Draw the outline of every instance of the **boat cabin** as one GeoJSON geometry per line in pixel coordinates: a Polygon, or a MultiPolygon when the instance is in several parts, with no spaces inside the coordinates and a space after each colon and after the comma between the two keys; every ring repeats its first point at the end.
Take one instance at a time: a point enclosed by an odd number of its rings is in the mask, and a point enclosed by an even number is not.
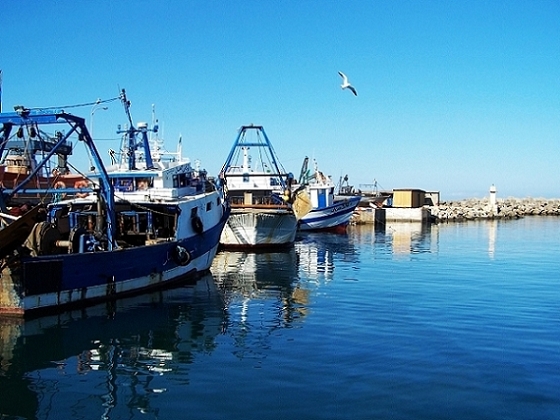
{"type": "Polygon", "coordinates": [[[320,187],[308,187],[307,191],[311,201],[312,208],[322,208],[331,206],[334,202],[334,186],[322,186],[320,187]]]}
{"type": "Polygon", "coordinates": [[[153,187],[153,177],[138,177],[124,176],[122,177],[116,177],[112,178],[112,181],[115,191],[120,192],[124,192],[145,191],[153,187]]]}
{"type": "Polygon", "coordinates": [[[173,198],[200,193],[206,191],[206,172],[201,171],[199,176],[193,176],[194,172],[188,163],[160,171],[147,170],[115,172],[109,172],[109,177],[116,193],[131,193],[148,195],[152,192],[157,194],[158,198],[173,198]],[[183,167],[186,164],[188,168],[183,167]]]}

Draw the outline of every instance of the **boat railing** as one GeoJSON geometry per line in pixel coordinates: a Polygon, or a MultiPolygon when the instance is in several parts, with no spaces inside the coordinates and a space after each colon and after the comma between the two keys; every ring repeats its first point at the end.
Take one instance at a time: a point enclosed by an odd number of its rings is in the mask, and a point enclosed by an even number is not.
{"type": "Polygon", "coordinates": [[[235,204],[231,203],[230,202],[231,208],[236,209],[234,208],[253,209],[277,209],[290,210],[291,208],[286,204],[248,204],[250,205],[244,204],[235,204]]]}

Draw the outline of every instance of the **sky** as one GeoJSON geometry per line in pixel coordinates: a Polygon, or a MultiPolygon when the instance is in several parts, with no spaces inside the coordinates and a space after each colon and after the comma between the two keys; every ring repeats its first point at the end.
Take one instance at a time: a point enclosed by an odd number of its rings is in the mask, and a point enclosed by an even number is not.
{"type": "MultiPolygon", "coordinates": [[[[487,197],[492,184],[496,187],[498,198],[560,198],[560,0],[501,1],[309,0],[161,0],[157,1],[133,0],[1,0],[0,69],[3,73],[2,104],[4,113],[13,111],[13,106],[48,107],[86,106],[67,108],[69,112],[86,118],[101,154],[109,160],[108,149],[121,145],[116,126],[127,122],[122,105],[116,100],[94,108],[95,101],[116,98],[124,87],[129,98],[134,122],[151,122],[154,110],[166,148],[173,151],[181,135],[184,155],[201,163],[211,176],[218,174],[242,125],[262,125],[285,169],[297,175],[306,156],[316,160],[321,171],[338,183],[344,175],[356,189],[369,190],[375,181],[381,190],[409,188],[440,192],[441,200],[487,197]],[[340,70],[346,74],[359,96],[341,88],[340,70]]],[[[87,167],[86,151],[75,150],[75,160],[87,167]]]]}

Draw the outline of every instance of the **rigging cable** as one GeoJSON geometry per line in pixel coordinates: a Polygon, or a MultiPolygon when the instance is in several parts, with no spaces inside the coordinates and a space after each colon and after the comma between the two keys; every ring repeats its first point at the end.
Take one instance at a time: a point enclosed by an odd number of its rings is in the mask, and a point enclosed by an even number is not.
{"type": "Polygon", "coordinates": [[[122,99],[119,97],[121,96],[105,100],[97,100],[94,102],[70,105],[61,106],[41,107],[35,107],[27,108],[30,110],[35,110],[56,109],[62,109],[75,108],[80,107],[93,106],[97,104],[108,103],[122,99]]]}

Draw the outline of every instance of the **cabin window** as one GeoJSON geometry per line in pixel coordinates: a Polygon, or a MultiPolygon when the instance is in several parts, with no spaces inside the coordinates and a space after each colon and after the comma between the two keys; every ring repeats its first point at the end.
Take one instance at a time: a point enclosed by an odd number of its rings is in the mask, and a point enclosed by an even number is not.
{"type": "Polygon", "coordinates": [[[249,182],[249,174],[245,174],[247,173],[243,174],[243,182],[249,182]]]}
{"type": "Polygon", "coordinates": [[[141,191],[149,189],[151,187],[149,178],[138,178],[136,182],[136,189],[141,191]]]}
{"type": "Polygon", "coordinates": [[[133,186],[134,186],[132,178],[118,178],[113,181],[113,184],[115,188],[115,190],[122,192],[126,192],[133,191],[133,186]]]}
{"type": "Polygon", "coordinates": [[[185,174],[178,174],[173,176],[173,187],[176,188],[180,188],[185,187],[189,185],[188,178],[185,174]]]}
{"type": "Polygon", "coordinates": [[[212,202],[208,202],[206,205],[206,209],[207,213],[209,211],[211,211],[212,207],[212,202]]]}
{"type": "Polygon", "coordinates": [[[198,209],[199,208],[195,207],[191,209],[191,218],[193,218],[197,216],[198,214],[198,209]]]}

